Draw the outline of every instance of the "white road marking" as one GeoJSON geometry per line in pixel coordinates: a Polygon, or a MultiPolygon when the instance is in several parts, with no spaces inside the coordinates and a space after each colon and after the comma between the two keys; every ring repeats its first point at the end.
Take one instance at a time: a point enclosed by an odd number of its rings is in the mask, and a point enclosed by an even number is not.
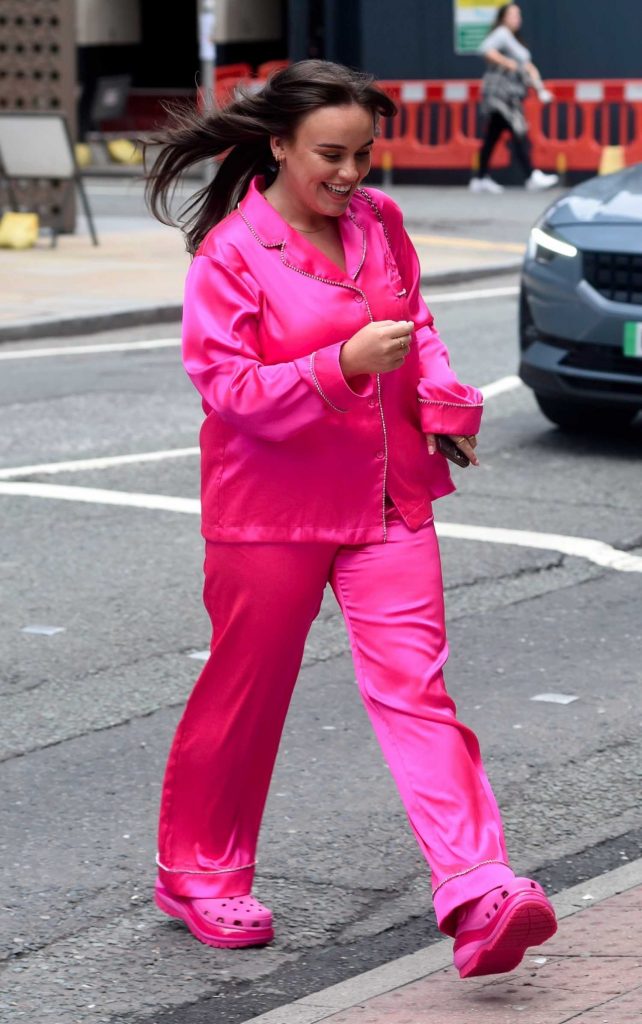
{"type": "Polygon", "coordinates": [[[0,469],[0,480],[26,476],[51,474],[109,468],[115,466],[142,463],[198,455],[201,450],[197,447],[184,448],[132,454],[91,458],[20,466],[0,469]]]}
{"type": "Polygon", "coordinates": [[[548,693],[543,693],[532,696],[529,700],[536,702],[554,703],[556,704],[567,705],[581,699],[576,695],[572,695],[555,692],[548,693]]]}
{"type": "Polygon", "coordinates": [[[486,401],[508,391],[513,390],[522,385],[521,379],[515,375],[509,375],[493,382],[481,388],[482,393],[486,401]]]}
{"type": "MultiPolygon", "coordinates": [[[[642,556],[633,555],[613,547],[609,544],[595,539],[508,529],[444,522],[437,524],[437,533],[442,537],[557,551],[567,555],[583,558],[603,567],[625,572],[642,572],[642,556]]],[[[200,500],[165,495],[138,493],[37,483],[5,482],[0,484],[0,495],[33,497],[173,512],[200,515],[200,500]]]]}
{"type": "Polygon", "coordinates": [[[137,350],[145,350],[175,347],[181,344],[180,338],[162,338],[132,342],[96,344],[92,345],[64,346],[37,348],[28,348],[6,352],[0,352],[0,361],[66,356],[130,351],[137,350]]]}
{"type": "Polygon", "coordinates": [[[60,627],[41,625],[31,625],[22,628],[21,632],[26,634],[41,635],[49,637],[65,631],[65,627],[60,627]]]}
{"type": "Polygon", "coordinates": [[[519,286],[505,286],[485,289],[463,291],[450,291],[438,293],[424,293],[425,300],[429,306],[437,302],[460,302],[475,301],[480,299],[510,297],[515,296],[519,294],[519,286]]]}
{"type": "Polygon", "coordinates": [[[0,494],[54,499],[104,505],[125,506],[145,509],[192,514],[200,514],[200,500],[170,496],[90,488],[38,483],[5,482],[0,484],[0,494]]]}
{"type": "Polygon", "coordinates": [[[642,556],[633,555],[615,548],[607,543],[595,539],[527,531],[469,525],[445,522],[436,524],[437,533],[442,537],[519,546],[560,552],[567,555],[584,558],[600,566],[626,572],[642,572],[642,556]]]}

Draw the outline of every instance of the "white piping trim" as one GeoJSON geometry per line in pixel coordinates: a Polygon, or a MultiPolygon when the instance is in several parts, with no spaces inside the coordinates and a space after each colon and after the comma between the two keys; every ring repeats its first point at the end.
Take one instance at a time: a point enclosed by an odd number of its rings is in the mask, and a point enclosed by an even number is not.
{"type": "Polygon", "coordinates": [[[387,528],[386,507],[387,487],[388,465],[389,451],[387,430],[385,420],[383,407],[381,375],[377,373],[376,377],[377,397],[381,421],[383,435],[384,453],[384,466],[382,490],[383,542],[387,543],[387,528]]]}
{"type": "Polygon", "coordinates": [[[355,272],[352,276],[352,279],[356,281],[356,279],[359,275],[363,267],[366,257],[367,246],[366,241],[366,234],[364,229],[361,224],[359,224],[353,214],[349,210],[348,217],[356,228],[362,232],[362,251],[361,260],[355,272]]]}
{"type": "Polygon", "coordinates": [[[284,239],[279,241],[271,242],[264,241],[258,234],[249,220],[244,213],[239,203],[237,206],[237,211],[255,239],[265,248],[279,248],[286,243],[284,239]]]}
{"type": "Polygon", "coordinates": [[[510,865],[498,859],[490,859],[471,866],[459,872],[457,872],[445,878],[439,884],[432,892],[433,897],[445,884],[456,879],[464,876],[482,867],[495,864],[503,866],[510,869],[510,865]]]}
{"type": "MultiPolygon", "coordinates": [[[[333,280],[312,274],[289,262],[286,257],[286,240],[279,243],[267,243],[263,241],[243,212],[239,204],[237,208],[241,217],[255,239],[264,247],[280,248],[280,257],[283,265],[309,279],[355,292],[362,296],[370,322],[374,322],[374,317],[365,292],[355,284],[333,280]]],[[[387,433],[382,400],[380,375],[377,373],[377,395],[382,427],[385,460],[382,493],[382,522],[383,542],[387,541],[387,525],[385,508],[386,500],[386,487],[389,453],[387,433]]],[[[394,260],[387,230],[380,211],[373,199],[363,189],[356,189],[355,194],[361,195],[375,214],[381,224],[391,258],[394,260]]],[[[321,397],[337,412],[344,412],[332,404],[323,393],[314,372],[313,360],[311,356],[310,367],[313,381],[321,397]]],[[[366,232],[361,228],[363,232],[363,243],[362,260],[355,277],[361,272],[366,253],[366,232]]]]}
{"type": "Polygon", "coordinates": [[[447,402],[436,400],[431,400],[422,398],[418,398],[419,403],[424,404],[436,405],[448,407],[473,409],[474,408],[481,408],[484,404],[483,402],[477,403],[465,403],[447,402]]]}
{"type": "Polygon", "coordinates": [[[170,873],[194,875],[205,875],[230,873],[255,867],[258,861],[245,865],[222,869],[201,870],[179,869],[171,869],[164,865],[160,860],[159,854],[156,854],[155,861],[156,865],[164,871],[170,873]]]}
{"type": "Polygon", "coordinates": [[[316,352],[311,352],[309,362],[310,372],[313,382],[319,394],[326,403],[335,411],[343,414],[347,413],[347,410],[341,409],[332,403],[330,399],[326,395],[321,387],[316,374],[314,363],[316,352]]]}

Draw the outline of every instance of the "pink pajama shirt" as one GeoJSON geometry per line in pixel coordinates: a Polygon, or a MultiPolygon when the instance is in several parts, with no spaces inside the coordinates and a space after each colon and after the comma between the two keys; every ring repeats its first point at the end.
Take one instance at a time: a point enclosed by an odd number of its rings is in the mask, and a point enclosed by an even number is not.
{"type": "Polygon", "coordinates": [[[256,178],[240,207],[208,235],[191,267],[185,295],[184,354],[186,367],[203,398],[206,417],[201,433],[203,528],[206,543],[204,600],[212,622],[211,653],[181,719],[168,761],[161,808],[158,863],[162,883],[179,896],[240,895],[251,892],[260,824],[280,737],[309,629],[319,610],[325,584],[330,581],[346,621],[361,694],[430,871],[439,927],[452,935],[456,908],[511,878],[499,814],[473,733],[457,720],[442,677],[447,655],[440,559],[431,511],[431,500],[453,489],[445,459],[428,455],[423,431],[475,434],[481,414],[481,393],[458,383],[419,291],[419,266],[396,205],[381,192],[356,195],[340,221],[348,272],[344,274],[288,226],[263,198],[256,178]],[[403,368],[384,375],[344,381],[338,361],[341,344],[370,319],[414,320],[413,345],[403,368]]]}
{"type": "Polygon", "coordinates": [[[481,392],[459,382],[449,365],[448,355],[420,293],[420,267],[397,206],[383,193],[372,190],[354,196],[347,213],[338,218],[347,266],[345,274],[283,220],[262,195],[256,178],[238,208],[206,236],[187,274],[183,318],[183,356],[186,370],[202,397],[205,419],[201,430],[203,534],[210,541],[276,541],[329,540],[344,544],[385,540],[384,497],[387,492],[411,529],[417,529],[431,513],[431,501],[454,490],[445,458],[428,454],[423,432],[474,434],[479,428],[482,406],[481,392]],[[400,370],[344,380],[339,361],[342,344],[372,320],[412,321],[415,326],[410,351],[400,370]],[[370,205],[372,201],[381,212],[383,225],[370,205]]]}

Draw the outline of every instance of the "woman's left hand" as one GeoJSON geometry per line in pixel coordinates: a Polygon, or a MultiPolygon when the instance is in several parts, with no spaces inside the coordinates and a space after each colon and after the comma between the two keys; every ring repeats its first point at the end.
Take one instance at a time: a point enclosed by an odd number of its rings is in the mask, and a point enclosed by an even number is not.
{"type": "MultiPolygon", "coordinates": [[[[476,435],[446,435],[469,460],[474,466],[479,466],[480,464],[474,450],[477,446],[478,440],[476,435]]],[[[429,453],[434,455],[437,450],[437,442],[435,434],[428,433],[425,435],[429,453]]],[[[455,460],[451,458],[451,461],[455,462],[455,460]]]]}

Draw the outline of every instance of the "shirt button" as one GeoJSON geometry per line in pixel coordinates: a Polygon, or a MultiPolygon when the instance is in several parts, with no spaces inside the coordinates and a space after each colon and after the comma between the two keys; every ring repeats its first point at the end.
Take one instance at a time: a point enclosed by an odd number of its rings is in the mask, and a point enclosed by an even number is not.
{"type": "Polygon", "coordinates": [[[379,459],[383,459],[384,457],[384,451],[381,450],[376,452],[376,458],[379,459]]]}
{"type": "Polygon", "coordinates": [[[368,401],[368,406],[372,408],[373,408],[378,405],[377,404],[377,400],[371,397],[368,401]]]}
{"type": "Polygon", "coordinates": [[[363,303],[363,296],[359,294],[355,294],[354,298],[355,302],[361,303],[362,301],[363,303]]]}

